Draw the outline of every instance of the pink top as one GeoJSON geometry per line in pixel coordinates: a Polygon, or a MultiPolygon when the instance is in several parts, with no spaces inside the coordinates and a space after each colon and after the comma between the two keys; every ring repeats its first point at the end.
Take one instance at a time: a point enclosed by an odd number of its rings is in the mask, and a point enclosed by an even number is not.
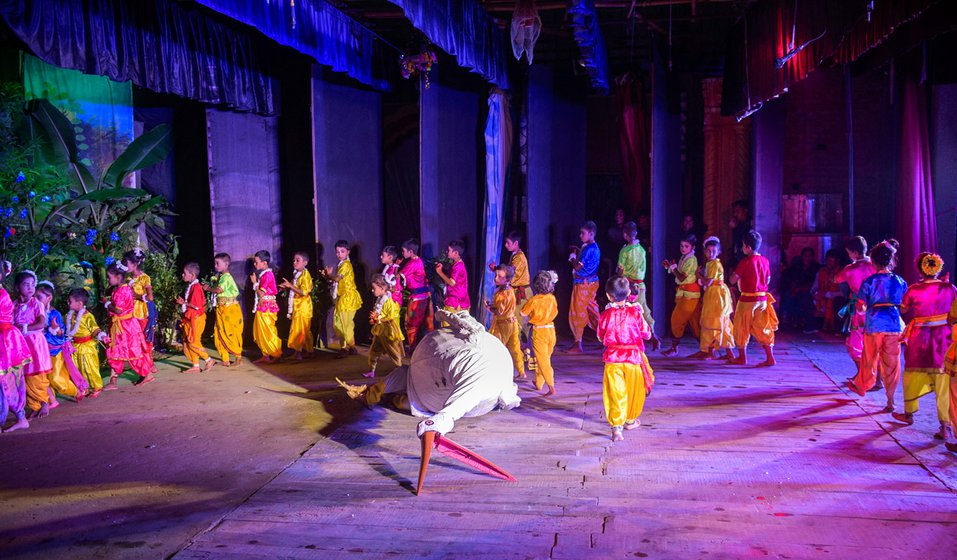
{"type": "Polygon", "coordinates": [[[403,299],[402,291],[403,289],[403,279],[397,264],[393,264],[384,266],[383,274],[393,283],[393,290],[391,293],[392,299],[401,307],[403,299]]]}
{"type": "Polygon", "coordinates": [[[278,289],[273,271],[271,269],[267,269],[261,273],[259,280],[259,290],[264,293],[258,295],[259,299],[257,308],[257,312],[278,313],[279,309],[276,299],[278,289]]]}
{"type": "Polygon", "coordinates": [[[738,285],[742,294],[740,298],[740,302],[748,302],[765,301],[768,297],[763,293],[768,291],[768,279],[770,276],[770,267],[768,259],[761,255],[748,255],[739,262],[735,270],[735,274],[740,278],[738,285]],[[762,294],[754,296],[744,295],[753,293],[762,294]]]}
{"type": "Polygon", "coordinates": [[[877,272],[876,268],[870,260],[865,258],[845,266],[838,274],[835,281],[839,284],[845,281],[848,285],[852,294],[857,294],[864,280],[877,272]]]}
{"type": "Polygon", "coordinates": [[[948,282],[936,280],[912,284],[906,291],[903,297],[901,308],[901,313],[911,312],[914,318],[929,317],[948,314],[957,296],[957,288],[948,282]]]}
{"type": "Polygon", "coordinates": [[[7,291],[0,286],[0,325],[7,324],[7,325],[12,324],[14,305],[7,291]]]}
{"type": "Polygon", "coordinates": [[[0,375],[5,374],[14,369],[25,366],[31,362],[31,352],[21,332],[12,326],[14,307],[13,303],[6,290],[0,287],[0,375]]]}
{"type": "Polygon", "coordinates": [[[405,261],[402,267],[402,273],[405,278],[406,286],[410,291],[411,294],[410,299],[414,301],[419,300],[423,300],[429,297],[426,273],[422,259],[416,256],[405,261]]]}
{"type": "Polygon", "coordinates": [[[602,359],[606,363],[622,363],[643,364],[644,341],[651,338],[651,331],[642,315],[641,306],[631,305],[610,304],[600,316],[597,332],[599,338],[605,346],[602,359]]]}
{"type": "Polygon", "coordinates": [[[134,301],[132,289],[127,284],[121,284],[115,288],[111,296],[111,303],[109,310],[111,317],[118,317],[122,319],[133,311],[134,307],[134,301]]]}
{"type": "Polygon", "coordinates": [[[41,317],[46,318],[46,313],[41,303],[36,299],[32,297],[26,303],[22,303],[18,298],[15,304],[13,313],[14,319],[14,323],[19,326],[29,326],[37,321],[41,317]]]}
{"type": "Polygon", "coordinates": [[[455,283],[447,286],[445,298],[445,306],[460,309],[467,309],[471,307],[468,291],[468,279],[465,264],[460,260],[453,263],[449,278],[455,283]]]}
{"type": "Polygon", "coordinates": [[[134,295],[132,289],[126,284],[122,284],[116,287],[111,297],[111,303],[109,310],[112,320],[110,331],[110,343],[106,352],[108,359],[112,361],[135,360],[150,355],[150,350],[146,343],[142,327],[138,320],[133,316],[134,302],[134,295]]]}

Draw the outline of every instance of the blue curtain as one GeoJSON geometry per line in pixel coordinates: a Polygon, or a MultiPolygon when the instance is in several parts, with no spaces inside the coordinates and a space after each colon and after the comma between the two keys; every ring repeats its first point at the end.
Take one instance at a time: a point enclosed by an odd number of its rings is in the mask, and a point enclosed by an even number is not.
{"type": "Polygon", "coordinates": [[[449,54],[455,56],[459,66],[471,69],[492,84],[504,90],[509,88],[506,67],[507,56],[511,51],[511,44],[504,31],[500,29],[484,9],[476,0],[387,0],[402,8],[407,18],[434,43],[449,54]]]}
{"type": "MultiPolygon", "coordinates": [[[[489,94],[488,105],[488,113],[485,130],[486,169],[485,174],[486,190],[484,220],[486,262],[502,262],[501,250],[504,240],[504,211],[505,189],[512,146],[512,125],[507,97],[501,89],[495,89],[489,94]]],[[[479,292],[484,300],[492,301],[494,289],[494,273],[487,267],[483,267],[484,272],[479,292]]],[[[491,325],[491,315],[483,304],[480,308],[481,319],[486,326],[491,325]]]]}
{"type": "Polygon", "coordinates": [[[331,67],[333,71],[341,72],[366,85],[381,90],[389,90],[389,85],[386,79],[389,61],[397,69],[397,55],[369,30],[330,5],[324,0],[194,0],[199,3],[242,23],[249,25],[273,40],[314,58],[318,63],[331,67]]]}
{"type": "Polygon", "coordinates": [[[580,50],[585,73],[589,76],[592,87],[601,95],[607,95],[609,91],[609,75],[606,51],[595,6],[593,0],[572,0],[569,4],[568,12],[569,25],[572,30],[574,39],[580,50]]]}
{"type": "Polygon", "coordinates": [[[130,82],[153,91],[171,94],[237,110],[273,114],[278,109],[274,81],[264,66],[262,45],[255,45],[251,35],[242,33],[212,19],[200,10],[174,0],[37,0],[26,2],[19,0],[0,0],[0,17],[37,57],[50,64],[106,77],[118,82],[130,82]]]}

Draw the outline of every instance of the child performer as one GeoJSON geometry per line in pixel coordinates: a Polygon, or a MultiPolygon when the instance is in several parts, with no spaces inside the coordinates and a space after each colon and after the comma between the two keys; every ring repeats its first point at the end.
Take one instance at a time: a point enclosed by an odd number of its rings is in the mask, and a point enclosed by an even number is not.
{"type": "MultiPolygon", "coordinates": [[[[857,307],[858,294],[861,285],[865,279],[876,273],[876,269],[867,254],[867,242],[863,237],[857,236],[848,240],[845,244],[845,249],[852,263],[844,267],[835,280],[839,284],[846,284],[849,292],[849,298],[847,303],[840,313],[844,317],[846,337],[845,344],[849,354],[855,365],[855,369],[859,371],[863,350],[863,340],[865,320],[865,313],[857,307]]],[[[879,391],[881,382],[878,377],[875,389],[879,391]]]]}
{"type": "Polygon", "coordinates": [[[687,326],[690,326],[693,336],[700,339],[700,332],[699,328],[701,311],[700,307],[701,289],[697,280],[698,263],[695,254],[695,247],[697,240],[694,235],[690,234],[681,241],[679,246],[681,255],[678,261],[669,261],[665,259],[662,263],[668,273],[673,274],[676,284],[675,306],[671,318],[672,346],[663,353],[667,356],[673,356],[677,354],[678,346],[687,326]]]}
{"type": "MultiPolygon", "coordinates": [[[[24,369],[32,362],[31,351],[21,331],[13,326],[14,304],[6,290],[0,285],[0,431],[7,432],[28,428],[29,424],[25,414],[26,400],[26,389],[24,375],[24,369]],[[2,429],[9,412],[13,412],[17,421],[8,428],[2,429]]],[[[9,261],[0,261],[0,283],[10,274],[12,268],[9,261]]]]}
{"type": "Polygon", "coordinates": [[[98,397],[103,389],[102,377],[100,371],[100,357],[97,343],[108,341],[107,335],[99,329],[94,316],[85,308],[89,301],[89,293],[83,289],[72,289],[68,297],[69,311],[65,321],[67,342],[75,349],[72,357],[78,369],[88,384],[90,392],[88,396],[92,398],[98,397]]]}
{"type": "Polygon", "coordinates": [[[917,266],[922,280],[910,286],[904,294],[900,309],[901,314],[912,313],[912,319],[905,329],[901,340],[906,345],[904,350],[905,366],[903,373],[904,395],[904,413],[893,413],[894,418],[907,424],[913,424],[913,415],[918,409],[918,400],[929,392],[935,392],[938,419],[940,427],[934,438],[946,439],[949,421],[950,377],[944,373],[944,356],[952,340],[950,327],[947,323],[948,314],[957,298],[957,289],[950,283],[938,279],[944,263],[940,255],[925,252],[918,255],[917,266]]]}
{"type": "Polygon", "coordinates": [[[622,429],[636,429],[640,424],[639,417],[654,380],[653,374],[644,351],[644,340],[650,340],[651,332],[643,318],[640,307],[626,302],[631,294],[630,282],[624,277],[616,276],[609,279],[605,285],[609,303],[600,319],[597,333],[605,348],[603,355],[604,368],[603,385],[603,400],[606,417],[612,428],[612,441],[623,441],[622,429]]]}
{"type": "Polygon", "coordinates": [[[702,271],[697,272],[698,279],[704,290],[701,308],[701,333],[698,353],[695,357],[703,359],[717,359],[719,349],[725,349],[727,358],[733,359],[734,340],[731,317],[733,306],[730,291],[724,280],[724,269],[720,260],[721,246],[718,238],[713,236],[706,239],[704,245],[704,255],[707,261],[702,271]]]}
{"type": "Polygon", "coordinates": [[[526,378],[524,363],[524,358],[521,347],[519,322],[515,317],[516,298],[510,283],[514,274],[514,269],[508,265],[498,265],[495,269],[495,292],[491,303],[486,299],[484,303],[486,307],[493,316],[490,334],[497,337],[508,349],[519,378],[526,378]]]}
{"type": "Polygon", "coordinates": [[[52,370],[49,349],[44,333],[47,323],[46,312],[41,303],[35,299],[36,275],[31,271],[27,270],[15,274],[15,285],[18,295],[14,309],[14,326],[22,331],[33,360],[24,370],[27,400],[28,416],[37,417],[47,416],[50,410],[49,387],[49,374],[52,370]]]}
{"type": "Polygon", "coordinates": [[[443,272],[441,263],[435,263],[435,271],[446,285],[445,303],[444,309],[450,312],[469,311],[471,306],[468,290],[468,277],[464,261],[462,259],[465,251],[464,242],[456,240],[449,242],[446,252],[447,256],[452,262],[451,272],[448,276],[443,272]]]}
{"type": "Polygon", "coordinates": [[[739,356],[729,363],[739,365],[747,365],[747,346],[752,335],[764,347],[766,360],[757,365],[762,368],[775,365],[773,350],[775,337],[774,333],[778,327],[778,318],[773,307],[774,299],[768,291],[770,279],[770,267],[768,259],[758,253],[763,238],[757,231],[751,230],[743,236],[743,250],[745,257],[741,259],[731,277],[731,284],[737,284],[741,294],[735,310],[733,322],[735,343],[739,349],[739,356]]]}
{"type": "MultiPolygon", "coordinates": [[[[514,275],[509,282],[515,294],[515,316],[518,321],[522,322],[521,308],[531,296],[530,278],[527,259],[520,247],[522,238],[521,233],[513,230],[505,236],[505,249],[511,253],[510,265],[514,270],[514,275]]],[[[493,272],[497,271],[497,264],[493,262],[488,265],[493,272]]],[[[522,331],[526,330],[522,323],[522,331]]]]}
{"type": "Polygon", "coordinates": [[[218,275],[215,286],[204,285],[203,289],[212,294],[212,304],[216,311],[216,318],[214,334],[214,343],[224,366],[239,365],[242,360],[244,319],[239,301],[239,290],[234,278],[228,270],[232,260],[228,253],[219,253],[214,256],[214,268],[218,275]],[[230,362],[231,356],[236,358],[234,362],[230,362]]]}
{"type": "Polygon", "coordinates": [[[334,318],[334,329],[340,343],[339,353],[337,357],[342,358],[348,355],[357,353],[354,337],[354,318],[356,311],[362,307],[362,299],[357,289],[352,265],[349,259],[350,249],[348,242],[344,240],[338,240],[335,245],[335,253],[339,263],[334,271],[332,267],[326,267],[325,274],[333,280],[333,292],[335,301],[334,318]]]}
{"type": "Polygon", "coordinates": [[[815,314],[822,319],[820,328],[827,332],[834,332],[836,327],[836,320],[838,307],[837,302],[841,295],[837,279],[840,269],[840,253],[835,249],[829,249],[825,256],[825,266],[819,270],[812,289],[815,305],[815,314]]]}
{"type": "Polygon", "coordinates": [[[628,279],[631,284],[635,302],[641,307],[643,317],[652,333],[651,344],[653,350],[657,350],[660,345],[660,341],[654,333],[655,322],[646,299],[646,287],[644,283],[646,272],[646,253],[638,238],[638,230],[635,222],[627,222],[623,227],[623,238],[626,244],[619,252],[617,268],[617,274],[621,275],[628,279]]]}
{"type": "Polygon", "coordinates": [[[380,255],[380,261],[383,265],[383,269],[382,274],[389,283],[391,287],[391,297],[401,309],[403,302],[403,296],[402,292],[404,284],[404,279],[400,272],[400,268],[396,261],[398,257],[398,252],[394,246],[389,245],[384,247],[380,255]]]}
{"type": "MultiPolygon", "coordinates": [[[[142,324],[145,339],[152,355],[155,330],[158,318],[158,311],[154,301],[153,291],[150,277],[140,269],[145,259],[145,254],[141,249],[137,248],[124,254],[122,261],[128,272],[129,278],[128,282],[134,294],[134,317],[142,324]]],[[[152,371],[154,374],[157,370],[154,362],[152,371]]]]}
{"type": "Polygon", "coordinates": [[[253,262],[256,272],[251,275],[250,279],[256,292],[253,332],[254,341],[262,352],[262,356],[254,363],[269,363],[280,359],[282,354],[282,343],[277,333],[276,324],[277,315],[279,310],[276,300],[278,289],[274,274],[270,267],[270,252],[262,250],[255,253],[253,262]]]}
{"type": "Polygon", "coordinates": [[[535,372],[535,388],[540,391],[544,385],[549,389],[544,396],[556,395],[553,369],[551,363],[551,356],[556,343],[554,321],[558,313],[557,301],[553,294],[558,277],[554,271],[548,270],[538,272],[533,282],[533,290],[535,294],[523,305],[521,312],[528,320],[531,330],[531,339],[532,349],[537,362],[537,368],[535,372]]]}
{"type": "Polygon", "coordinates": [[[293,263],[294,277],[291,282],[285,277],[279,287],[289,290],[287,316],[291,321],[289,336],[287,346],[294,351],[293,359],[302,361],[304,352],[311,357],[314,351],[311,325],[313,314],[313,305],[312,298],[313,280],[307,268],[309,258],[306,252],[294,252],[293,263]]]}
{"type": "Polygon", "coordinates": [[[154,381],[151,371],[153,366],[152,356],[140,323],[133,315],[134,301],[132,289],[124,282],[125,272],[114,263],[107,270],[108,283],[115,288],[106,306],[112,321],[109,338],[110,342],[107,352],[107,358],[112,370],[110,380],[103,390],[117,390],[117,379],[128,361],[133,370],[140,378],[134,384],[141,385],[154,381]]]}
{"type": "Polygon", "coordinates": [[[572,267],[573,288],[569,311],[569,322],[575,342],[567,351],[571,353],[583,353],[582,339],[586,325],[597,331],[598,321],[600,315],[596,298],[598,287],[598,268],[600,264],[600,250],[595,240],[597,225],[592,221],[587,221],[580,227],[579,238],[582,244],[581,249],[576,249],[570,254],[568,259],[572,267]]]}
{"type": "Polygon", "coordinates": [[[900,307],[907,285],[904,280],[892,272],[896,264],[897,240],[891,239],[881,242],[870,251],[871,258],[878,272],[864,280],[858,293],[858,307],[866,310],[864,334],[864,347],[860,369],[855,377],[847,382],[847,387],[861,396],[875,384],[879,364],[887,400],[885,412],[894,412],[894,394],[900,379],[900,336],[903,324],[900,317],[900,307]]]}
{"type": "Polygon", "coordinates": [[[417,255],[419,248],[419,240],[412,238],[403,243],[401,248],[403,259],[401,271],[410,294],[406,317],[406,330],[410,350],[413,350],[422,336],[433,329],[432,317],[430,311],[431,304],[426,274],[422,259],[417,255]]]}
{"type": "Polygon", "coordinates": [[[196,373],[208,370],[215,365],[215,361],[209,356],[202,344],[201,338],[206,326],[206,300],[204,290],[199,283],[200,267],[197,262],[189,262],[183,267],[182,278],[187,284],[184,296],[175,298],[182,311],[181,327],[183,335],[183,351],[191,366],[182,373],[196,373]],[[203,366],[201,369],[199,361],[203,359],[203,366]]]}
{"type": "Polygon", "coordinates": [[[370,371],[362,375],[366,377],[374,377],[377,363],[380,356],[386,354],[392,361],[395,367],[401,366],[404,355],[403,344],[404,337],[402,334],[399,321],[400,317],[400,308],[392,297],[392,284],[383,274],[375,274],[371,281],[373,294],[376,300],[370,319],[373,339],[369,349],[369,361],[370,371]]]}
{"type": "MultiPolygon", "coordinates": [[[[949,386],[949,416],[953,433],[957,431],[957,381],[954,381],[954,377],[957,376],[957,301],[955,301],[950,308],[947,319],[947,323],[951,330],[951,343],[944,357],[944,372],[948,378],[949,386]]],[[[949,451],[957,453],[957,443],[945,442],[945,446],[949,451]]]]}
{"type": "Polygon", "coordinates": [[[48,392],[50,399],[50,408],[56,408],[59,404],[55,397],[55,393],[72,398],[80,403],[86,391],[80,392],[72,379],[64,358],[63,346],[66,341],[66,335],[63,318],[59,311],[51,306],[54,293],[54,285],[48,281],[40,281],[37,286],[35,298],[40,302],[47,315],[47,325],[44,331],[44,335],[47,341],[51,362],[51,372],[49,376],[50,385],[48,392]]]}

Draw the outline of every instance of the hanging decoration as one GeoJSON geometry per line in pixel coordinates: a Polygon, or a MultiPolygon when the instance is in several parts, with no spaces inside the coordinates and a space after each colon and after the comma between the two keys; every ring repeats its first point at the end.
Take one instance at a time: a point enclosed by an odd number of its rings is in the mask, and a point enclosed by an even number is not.
{"type": "Polygon", "coordinates": [[[520,61],[524,51],[530,66],[533,61],[534,49],[542,28],[542,22],[536,7],[534,0],[518,0],[511,21],[511,40],[513,52],[516,59],[520,61]]]}
{"type": "Polygon", "coordinates": [[[408,54],[400,55],[399,61],[403,78],[408,79],[414,76],[421,74],[424,82],[424,86],[427,90],[430,87],[429,74],[433,65],[437,63],[437,57],[434,51],[430,48],[426,48],[424,51],[417,54],[408,54]]]}

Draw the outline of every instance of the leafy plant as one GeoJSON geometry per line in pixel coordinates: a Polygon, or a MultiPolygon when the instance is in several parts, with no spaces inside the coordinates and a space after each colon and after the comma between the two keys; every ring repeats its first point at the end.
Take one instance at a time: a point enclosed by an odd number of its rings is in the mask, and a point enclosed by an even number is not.
{"type": "Polygon", "coordinates": [[[179,275],[176,262],[179,254],[178,243],[175,237],[171,235],[167,237],[167,248],[163,251],[148,251],[142,267],[143,271],[150,276],[154,297],[158,313],[157,336],[156,345],[161,348],[170,348],[174,343],[176,336],[176,328],[180,313],[179,307],[176,303],[176,298],[183,294],[183,283],[179,275]]]}

